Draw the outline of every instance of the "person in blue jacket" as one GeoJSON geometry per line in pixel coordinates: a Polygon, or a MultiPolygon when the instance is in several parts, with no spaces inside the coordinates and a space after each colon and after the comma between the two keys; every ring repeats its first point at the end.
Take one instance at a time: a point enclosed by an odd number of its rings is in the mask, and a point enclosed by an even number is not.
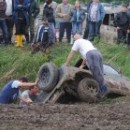
{"type": "Polygon", "coordinates": [[[46,53],[47,52],[48,54],[49,48],[49,47],[53,45],[55,41],[53,40],[55,40],[54,37],[55,35],[53,31],[53,27],[49,24],[48,19],[47,17],[43,17],[43,23],[40,25],[38,27],[34,37],[33,42],[31,45],[32,51],[33,54],[34,52],[35,54],[36,50],[40,50],[46,53]]]}
{"type": "Polygon", "coordinates": [[[26,32],[26,29],[29,25],[29,15],[28,11],[29,13],[30,1],[28,0],[15,0],[14,3],[14,11],[13,13],[14,21],[16,29],[16,36],[17,42],[16,46],[19,47],[23,47],[23,45],[22,40],[24,34],[26,38],[26,42],[29,38],[28,32],[26,32]]]}
{"type": "Polygon", "coordinates": [[[88,16],[89,28],[88,40],[93,41],[95,37],[101,38],[100,37],[100,28],[103,21],[105,15],[105,11],[103,6],[100,2],[100,0],[92,0],[92,1],[89,8],[88,12],[88,16]]]}
{"type": "Polygon", "coordinates": [[[71,15],[72,29],[72,34],[75,35],[76,33],[81,34],[82,34],[82,30],[83,22],[85,18],[85,11],[84,13],[83,9],[81,9],[80,5],[80,1],[77,0],[75,3],[75,8],[72,10],[71,15]]]}
{"type": "Polygon", "coordinates": [[[36,85],[37,83],[37,81],[33,83],[27,81],[29,80],[25,77],[22,77],[17,80],[12,80],[10,81],[6,84],[5,85],[2,89],[0,93],[0,104],[10,104],[16,102],[14,101],[18,101],[16,100],[21,98],[20,97],[19,93],[21,88],[24,89],[29,89],[31,87],[36,85]]]}

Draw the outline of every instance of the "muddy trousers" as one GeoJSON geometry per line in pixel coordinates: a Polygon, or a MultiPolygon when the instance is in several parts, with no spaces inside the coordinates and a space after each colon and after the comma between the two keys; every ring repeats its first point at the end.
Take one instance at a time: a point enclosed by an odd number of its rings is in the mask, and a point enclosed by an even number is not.
{"type": "Polygon", "coordinates": [[[103,59],[101,53],[97,50],[92,50],[90,51],[86,54],[87,64],[89,68],[93,75],[93,76],[95,79],[99,84],[99,92],[101,90],[102,91],[105,87],[106,89],[104,77],[103,66],[103,59]]]}

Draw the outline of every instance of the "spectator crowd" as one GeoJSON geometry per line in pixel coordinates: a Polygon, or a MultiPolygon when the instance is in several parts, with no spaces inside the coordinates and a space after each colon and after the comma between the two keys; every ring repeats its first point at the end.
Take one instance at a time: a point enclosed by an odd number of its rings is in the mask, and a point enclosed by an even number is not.
{"type": "MultiPolygon", "coordinates": [[[[58,4],[55,1],[51,0],[46,0],[42,7],[42,11],[40,11],[41,9],[37,0],[0,0],[0,25],[2,32],[2,36],[0,40],[0,43],[2,43],[6,45],[13,43],[12,38],[14,33],[12,32],[15,32],[15,42],[16,42],[15,46],[18,47],[23,47],[23,40],[26,40],[26,43],[32,43],[32,47],[37,43],[41,43],[45,46],[47,43],[47,47],[51,45],[57,41],[62,42],[63,40],[64,34],[66,30],[66,34],[67,42],[71,43],[70,42],[72,37],[76,34],[78,34],[83,35],[83,23],[86,18],[86,24],[84,33],[84,38],[93,41],[95,37],[101,38],[100,37],[100,28],[102,23],[105,16],[105,11],[103,6],[100,1],[101,0],[91,0],[88,4],[86,13],[81,7],[80,0],[76,0],[74,5],[71,5],[68,0],[62,0],[62,3],[58,4]],[[42,12],[43,23],[36,30],[35,27],[35,21],[37,18],[39,14],[39,12],[42,12]],[[59,29],[58,32],[58,36],[56,35],[57,31],[56,29],[58,25],[59,29]],[[47,20],[47,24],[45,24],[46,22],[47,20]]],[[[126,42],[129,46],[130,42],[130,4],[126,5],[122,5],[122,8],[115,18],[115,23],[117,30],[117,43],[126,42]]]]}

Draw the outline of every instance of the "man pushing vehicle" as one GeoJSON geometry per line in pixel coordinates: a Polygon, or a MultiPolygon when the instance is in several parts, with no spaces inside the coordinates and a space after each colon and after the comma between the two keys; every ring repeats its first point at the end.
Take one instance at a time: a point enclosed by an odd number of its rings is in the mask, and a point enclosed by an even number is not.
{"type": "Polygon", "coordinates": [[[87,65],[88,66],[90,71],[92,72],[93,76],[98,83],[99,85],[98,97],[102,98],[106,95],[107,91],[107,87],[104,79],[103,64],[103,59],[101,54],[97,48],[95,48],[91,42],[82,38],[81,35],[77,34],[75,34],[74,37],[74,43],[70,52],[66,60],[65,65],[69,65],[75,53],[75,52],[79,52],[83,58],[83,61],[80,67],[81,68],[83,68],[86,63],[87,65]]]}

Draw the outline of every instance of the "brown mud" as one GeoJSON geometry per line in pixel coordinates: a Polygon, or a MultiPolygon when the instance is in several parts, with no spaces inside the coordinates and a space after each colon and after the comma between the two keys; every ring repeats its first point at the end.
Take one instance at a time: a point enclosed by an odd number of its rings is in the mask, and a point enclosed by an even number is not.
{"type": "Polygon", "coordinates": [[[33,104],[29,106],[23,107],[16,105],[0,105],[0,130],[130,130],[130,103],[129,98],[126,102],[126,100],[117,101],[113,103],[106,103],[106,102],[94,104],[80,103],[72,104],[68,105],[62,104],[43,104],[41,103],[37,104],[33,104]]]}

